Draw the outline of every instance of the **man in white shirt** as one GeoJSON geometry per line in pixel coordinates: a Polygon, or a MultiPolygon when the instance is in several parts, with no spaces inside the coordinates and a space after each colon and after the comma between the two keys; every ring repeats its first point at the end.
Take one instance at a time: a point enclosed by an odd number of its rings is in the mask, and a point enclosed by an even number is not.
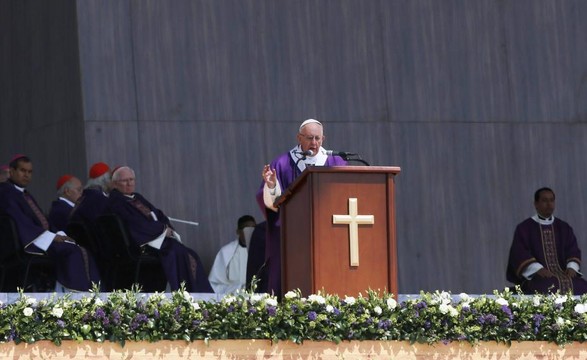
{"type": "Polygon", "coordinates": [[[224,294],[233,293],[240,289],[244,288],[246,284],[246,278],[248,254],[248,246],[250,243],[251,236],[256,225],[254,217],[249,215],[244,215],[239,218],[237,224],[236,239],[225,245],[221,248],[217,254],[209,275],[209,281],[216,294],[224,294]]]}

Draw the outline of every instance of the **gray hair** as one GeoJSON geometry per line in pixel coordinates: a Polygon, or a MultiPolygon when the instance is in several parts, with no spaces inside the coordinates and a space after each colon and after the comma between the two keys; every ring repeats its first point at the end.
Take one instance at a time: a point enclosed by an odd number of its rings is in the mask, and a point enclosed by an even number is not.
{"type": "Polygon", "coordinates": [[[72,180],[75,178],[71,178],[60,187],[57,191],[57,195],[60,197],[64,197],[66,189],[67,190],[73,188],[73,185],[72,180]]]}
{"type": "Polygon", "coordinates": [[[107,172],[102,175],[96,178],[89,178],[84,188],[86,189],[91,188],[96,188],[98,187],[102,189],[102,191],[107,192],[109,191],[111,180],[111,176],[110,172],[107,172]]]}
{"type": "Polygon", "coordinates": [[[129,170],[133,177],[135,177],[135,173],[133,169],[127,166],[123,166],[116,169],[115,170],[112,175],[112,181],[116,181],[120,179],[120,174],[122,169],[124,169],[129,170]]]}

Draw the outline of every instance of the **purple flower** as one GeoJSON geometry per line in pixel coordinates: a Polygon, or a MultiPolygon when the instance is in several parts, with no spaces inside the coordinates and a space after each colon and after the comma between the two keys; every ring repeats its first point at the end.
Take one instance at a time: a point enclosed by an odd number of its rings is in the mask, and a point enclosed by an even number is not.
{"type": "Polygon", "coordinates": [[[419,302],[415,305],[416,309],[422,309],[427,308],[427,304],[425,302],[421,301],[422,302],[419,302]]]}
{"type": "Polygon", "coordinates": [[[63,320],[59,319],[56,322],[57,326],[63,329],[64,327],[65,329],[65,322],[63,320]]]}
{"type": "Polygon", "coordinates": [[[115,309],[112,313],[111,318],[112,322],[114,325],[118,325],[120,322],[121,318],[120,313],[116,310],[115,309]]]}
{"type": "Polygon", "coordinates": [[[130,324],[130,328],[131,330],[135,330],[142,324],[148,321],[148,317],[144,314],[137,314],[130,324]]]}
{"type": "Polygon", "coordinates": [[[104,311],[102,308],[97,308],[94,314],[94,318],[98,320],[104,319],[106,316],[105,312],[104,311]]]}
{"type": "Polygon", "coordinates": [[[276,307],[272,306],[266,306],[266,308],[268,315],[272,317],[276,315],[277,314],[277,310],[276,307]]]}
{"type": "Polygon", "coordinates": [[[378,324],[378,328],[381,329],[387,330],[391,325],[391,321],[388,319],[384,319],[386,320],[380,320],[378,324]]]}
{"type": "Polygon", "coordinates": [[[251,306],[250,308],[249,306],[248,312],[249,314],[253,314],[257,313],[257,311],[255,307],[251,306]]]}
{"type": "Polygon", "coordinates": [[[160,318],[160,314],[158,310],[159,309],[154,309],[153,313],[153,317],[156,319],[159,319],[160,318]]]}
{"type": "Polygon", "coordinates": [[[485,315],[480,315],[477,320],[479,324],[493,324],[497,321],[497,317],[495,315],[491,314],[487,314],[485,315]]]}
{"type": "Polygon", "coordinates": [[[317,316],[316,312],[312,311],[310,311],[307,316],[310,321],[312,321],[316,320],[317,316]]]}
{"type": "Polygon", "coordinates": [[[513,319],[513,315],[511,309],[506,305],[502,305],[501,309],[508,317],[511,321],[513,319]]]}

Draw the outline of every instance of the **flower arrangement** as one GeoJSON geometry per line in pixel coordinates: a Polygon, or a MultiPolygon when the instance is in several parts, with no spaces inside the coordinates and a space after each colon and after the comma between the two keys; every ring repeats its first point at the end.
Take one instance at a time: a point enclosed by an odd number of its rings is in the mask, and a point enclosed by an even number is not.
{"type": "Polygon", "coordinates": [[[560,294],[525,296],[507,290],[489,296],[471,297],[466,294],[454,296],[446,292],[422,293],[417,297],[398,303],[391,294],[371,291],[357,297],[331,295],[319,293],[303,298],[299,291],[289,291],[280,302],[273,296],[248,292],[225,296],[221,301],[197,300],[183,290],[167,294],[158,293],[147,295],[135,289],[102,294],[95,291],[78,300],[72,300],[70,296],[53,297],[38,301],[21,292],[18,301],[0,306],[0,342],[30,343],[40,340],[49,340],[58,345],[64,340],[112,341],[124,345],[125,341],[145,341],[174,340],[251,339],[290,340],[300,344],[306,340],[322,340],[336,342],[351,340],[394,340],[427,343],[464,341],[474,344],[484,340],[508,343],[515,341],[547,341],[561,344],[587,340],[587,297],[574,297],[560,294]]]}

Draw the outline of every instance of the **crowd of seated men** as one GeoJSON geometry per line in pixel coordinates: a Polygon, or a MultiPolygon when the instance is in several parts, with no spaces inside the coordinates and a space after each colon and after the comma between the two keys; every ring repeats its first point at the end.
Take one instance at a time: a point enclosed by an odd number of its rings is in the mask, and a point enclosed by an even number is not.
{"type": "MultiPolygon", "coordinates": [[[[57,196],[46,215],[27,188],[32,180],[33,162],[28,156],[19,154],[13,157],[7,166],[3,166],[0,184],[0,216],[13,222],[24,257],[44,257],[52,260],[50,268],[34,269],[33,280],[26,285],[25,291],[55,291],[59,292],[88,291],[97,287],[102,291],[110,291],[120,288],[129,288],[137,281],[144,291],[174,291],[183,286],[190,293],[232,293],[244,288],[252,275],[259,275],[257,271],[263,264],[248,264],[248,248],[256,223],[252,216],[247,215],[240,218],[237,227],[237,239],[223,247],[218,253],[209,278],[198,254],[182,242],[181,235],[177,232],[164,212],[135,190],[135,171],[129,167],[123,166],[112,169],[102,161],[94,164],[90,167],[85,187],[78,177],[68,174],[59,177],[55,185],[57,196]],[[118,220],[119,228],[129,243],[127,244],[104,229],[105,218],[118,220]],[[155,259],[150,266],[143,266],[138,273],[137,259],[155,259]],[[116,249],[126,249],[127,254],[119,254],[116,249]],[[251,265],[247,279],[247,265],[251,265]]],[[[17,267],[9,273],[1,291],[10,292],[23,285],[19,281],[22,269],[17,267]]],[[[5,272],[11,269],[3,268],[5,272]]]]}

